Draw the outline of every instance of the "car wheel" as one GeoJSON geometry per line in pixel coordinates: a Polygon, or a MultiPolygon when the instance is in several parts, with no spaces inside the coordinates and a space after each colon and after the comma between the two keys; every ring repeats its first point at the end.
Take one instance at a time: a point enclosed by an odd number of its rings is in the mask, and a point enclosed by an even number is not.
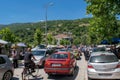
{"type": "Polygon", "coordinates": [[[3,77],[3,80],[11,80],[12,76],[12,73],[9,71],[5,72],[5,73],[3,77]]]}
{"type": "Polygon", "coordinates": [[[92,80],[92,79],[88,77],[88,80],[92,80]]]}
{"type": "Polygon", "coordinates": [[[52,76],[53,75],[48,73],[48,76],[52,76]]]}
{"type": "Polygon", "coordinates": [[[77,63],[75,63],[75,65],[74,69],[77,69],[77,63]]]}
{"type": "Polygon", "coordinates": [[[45,62],[46,61],[43,61],[42,66],[44,69],[45,62]]]}
{"type": "Polygon", "coordinates": [[[70,76],[74,76],[75,70],[74,68],[72,72],[70,75],[70,76]]]}

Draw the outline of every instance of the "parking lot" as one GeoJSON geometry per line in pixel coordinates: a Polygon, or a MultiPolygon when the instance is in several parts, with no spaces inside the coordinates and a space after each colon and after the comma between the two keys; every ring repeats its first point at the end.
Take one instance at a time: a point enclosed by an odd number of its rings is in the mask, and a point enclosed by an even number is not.
{"type": "MultiPolygon", "coordinates": [[[[42,67],[39,71],[39,73],[41,76],[34,78],[31,77],[30,80],[87,80],[87,76],[86,65],[87,62],[85,61],[84,56],[81,56],[81,60],[77,60],[77,68],[76,68],[74,76],[61,75],[49,76],[45,73],[43,68],[42,67]]],[[[15,69],[15,71],[14,75],[13,80],[23,80],[21,78],[21,74],[23,69],[23,65],[20,65],[19,68],[15,69]]]]}

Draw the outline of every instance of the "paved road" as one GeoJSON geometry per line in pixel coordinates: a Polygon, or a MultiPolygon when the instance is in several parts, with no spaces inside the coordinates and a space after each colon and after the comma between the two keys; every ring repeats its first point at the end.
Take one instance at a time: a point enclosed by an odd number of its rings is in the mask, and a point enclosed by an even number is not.
{"type": "MultiPolygon", "coordinates": [[[[41,74],[41,77],[37,77],[36,79],[32,78],[29,80],[87,80],[87,76],[86,65],[87,62],[85,61],[84,56],[81,56],[81,60],[77,60],[77,66],[78,66],[75,72],[75,75],[71,77],[72,76],[61,76],[63,75],[55,76],[49,76],[45,73],[43,69],[41,69],[39,70],[39,74],[41,74]],[[41,78],[42,76],[43,78],[44,79],[41,78]]],[[[18,67],[20,68],[15,69],[15,72],[13,80],[23,80],[21,78],[21,74],[23,67],[23,66],[18,67]]]]}

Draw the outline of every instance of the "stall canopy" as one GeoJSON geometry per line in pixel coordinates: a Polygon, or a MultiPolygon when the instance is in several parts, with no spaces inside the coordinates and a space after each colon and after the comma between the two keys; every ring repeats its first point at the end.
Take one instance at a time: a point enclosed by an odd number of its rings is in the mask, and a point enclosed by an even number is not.
{"type": "Polygon", "coordinates": [[[26,47],[25,43],[18,43],[17,46],[22,47],[26,47]]]}
{"type": "Polygon", "coordinates": [[[8,42],[0,39],[0,44],[8,44],[8,42]]]}
{"type": "Polygon", "coordinates": [[[101,44],[108,44],[113,43],[111,44],[116,44],[120,43],[120,38],[113,38],[112,37],[111,42],[107,40],[103,40],[102,39],[101,44]]]}
{"type": "Polygon", "coordinates": [[[102,44],[108,44],[110,43],[106,40],[102,40],[101,43],[102,44]]]}
{"type": "Polygon", "coordinates": [[[120,42],[120,38],[112,38],[112,43],[114,44],[118,44],[120,42]]]}

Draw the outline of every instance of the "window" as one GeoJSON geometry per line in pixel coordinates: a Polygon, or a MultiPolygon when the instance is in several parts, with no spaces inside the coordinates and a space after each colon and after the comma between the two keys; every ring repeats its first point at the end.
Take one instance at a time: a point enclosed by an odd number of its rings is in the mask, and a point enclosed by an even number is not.
{"type": "Polygon", "coordinates": [[[114,55],[102,55],[100,56],[92,56],[90,60],[90,62],[95,63],[107,63],[114,62],[118,62],[118,60],[116,56],[114,55]]]}
{"type": "Polygon", "coordinates": [[[41,51],[43,50],[39,51],[32,51],[32,54],[36,56],[44,56],[45,55],[45,51],[41,51]]]}
{"type": "Polygon", "coordinates": [[[67,59],[68,58],[68,54],[54,54],[50,56],[52,57],[50,58],[57,59],[67,59]]]}
{"type": "Polygon", "coordinates": [[[0,64],[2,64],[6,63],[5,59],[2,57],[0,57],[0,64]]]}
{"type": "Polygon", "coordinates": [[[97,47],[93,49],[93,52],[104,51],[106,51],[106,48],[104,47],[97,47]]]}

